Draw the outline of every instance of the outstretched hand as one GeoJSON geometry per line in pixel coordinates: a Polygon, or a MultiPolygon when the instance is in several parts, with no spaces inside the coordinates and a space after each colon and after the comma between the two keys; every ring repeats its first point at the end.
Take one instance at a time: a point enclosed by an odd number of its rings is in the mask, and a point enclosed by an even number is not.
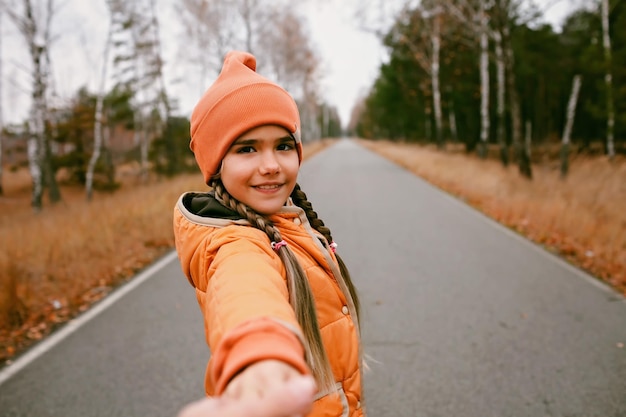
{"type": "Polygon", "coordinates": [[[281,361],[269,359],[257,362],[248,366],[229,382],[221,396],[225,398],[240,400],[245,400],[248,398],[264,398],[275,386],[279,387],[293,379],[301,376],[300,372],[291,366],[281,361]]]}
{"type": "Polygon", "coordinates": [[[239,391],[239,388],[220,397],[206,398],[190,404],[181,410],[178,417],[287,417],[304,416],[311,408],[316,390],[315,380],[309,376],[304,376],[299,375],[291,375],[287,378],[279,378],[270,383],[266,383],[263,391],[239,391]]]}

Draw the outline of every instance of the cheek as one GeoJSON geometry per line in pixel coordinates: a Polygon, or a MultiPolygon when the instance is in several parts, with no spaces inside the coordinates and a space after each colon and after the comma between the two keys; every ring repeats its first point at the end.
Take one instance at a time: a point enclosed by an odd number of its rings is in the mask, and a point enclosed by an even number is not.
{"type": "Polygon", "coordinates": [[[220,171],[221,178],[222,182],[225,186],[238,183],[244,180],[246,175],[245,169],[245,165],[240,164],[235,158],[225,158],[222,163],[220,171]]]}
{"type": "Polygon", "coordinates": [[[293,175],[297,176],[300,166],[300,162],[298,157],[296,153],[292,154],[294,155],[291,155],[287,158],[286,159],[283,164],[283,168],[287,174],[294,176],[293,175]]]}

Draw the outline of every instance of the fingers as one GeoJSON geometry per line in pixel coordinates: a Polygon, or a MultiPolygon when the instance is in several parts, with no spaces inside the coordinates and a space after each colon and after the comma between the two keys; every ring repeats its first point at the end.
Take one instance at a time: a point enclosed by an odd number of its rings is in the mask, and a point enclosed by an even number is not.
{"type": "Polygon", "coordinates": [[[248,398],[259,398],[263,397],[276,386],[281,387],[293,378],[302,376],[296,369],[285,363],[275,360],[262,360],[247,367],[230,381],[225,390],[221,395],[222,397],[237,400],[242,400],[248,398]]]}
{"type": "Polygon", "coordinates": [[[305,415],[311,409],[316,389],[315,381],[309,376],[297,376],[283,383],[272,386],[263,397],[246,397],[238,400],[231,398],[207,398],[190,404],[181,410],[177,417],[292,417],[305,415]]]}
{"type": "Polygon", "coordinates": [[[317,388],[314,379],[309,376],[298,376],[285,382],[284,387],[277,389],[273,389],[268,392],[267,399],[268,404],[267,409],[268,415],[263,417],[288,417],[304,415],[309,412],[312,406],[317,388]]]}

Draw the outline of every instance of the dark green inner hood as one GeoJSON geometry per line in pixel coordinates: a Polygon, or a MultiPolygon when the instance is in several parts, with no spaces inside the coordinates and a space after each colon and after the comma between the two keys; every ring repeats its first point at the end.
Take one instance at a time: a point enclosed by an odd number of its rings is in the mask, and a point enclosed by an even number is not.
{"type": "Polygon", "coordinates": [[[232,220],[238,220],[243,218],[240,214],[224,206],[215,199],[214,191],[204,193],[191,192],[184,194],[182,201],[184,206],[192,213],[199,216],[232,220]]]}

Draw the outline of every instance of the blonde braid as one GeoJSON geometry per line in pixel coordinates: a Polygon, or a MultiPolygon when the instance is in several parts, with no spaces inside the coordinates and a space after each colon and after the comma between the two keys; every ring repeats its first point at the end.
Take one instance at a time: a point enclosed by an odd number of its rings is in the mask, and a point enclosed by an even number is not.
{"type": "MultiPolygon", "coordinates": [[[[305,341],[305,358],[318,385],[319,391],[326,393],[336,391],[335,381],[327,354],[324,347],[317,317],[314,298],[306,275],[294,254],[288,246],[281,246],[277,251],[285,267],[290,302],[303,333],[305,341]]],[[[249,221],[251,225],[266,233],[270,240],[274,242],[282,242],[282,237],[279,231],[269,219],[252,210],[247,206],[233,198],[226,190],[220,181],[215,181],[212,185],[215,191],[215,198],[223,205],[237,212],[249,221]]]]}

